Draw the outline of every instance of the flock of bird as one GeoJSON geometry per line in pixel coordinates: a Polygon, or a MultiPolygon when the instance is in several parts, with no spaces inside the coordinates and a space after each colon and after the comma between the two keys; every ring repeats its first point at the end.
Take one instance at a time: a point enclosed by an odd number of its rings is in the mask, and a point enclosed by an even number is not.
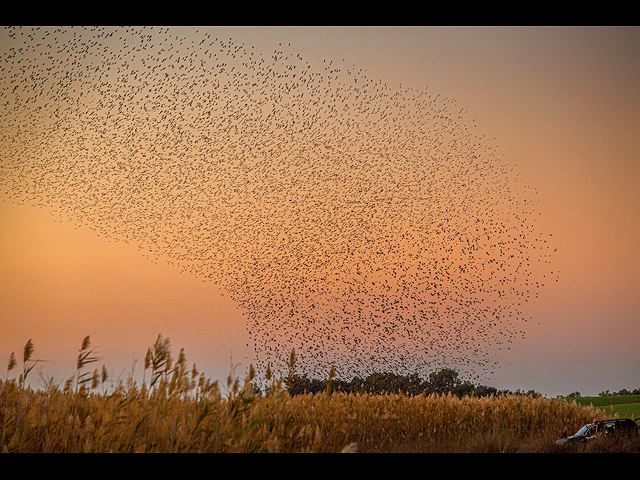
{"type": "Polygon", "coordinates": [[[381,371],[427,374],[437,368],[450,367],[475,378],[494,372],[497,352],[524,335],[528,301],[558,273],[551,271],[552,236],[535,231],[535,193],[515,170],[498,158],[497,147],[478,133],[456,101],[424,90],[394,89],[368,77],[363,69],[326,59],[320,66],[307,63],[290,45],[278,44],[271,55],[216,35],[215,28],[184,31],[154,27],[4,28],[0,56],[0,186],[14,202],[36,205],[112,239],[135,243],[152,261],[165,260],[183,271],[222,286],[244,311],[259,370],[285,370],[291,348],[295,348],[298,372],[322,378],[333,364],[341,379],[381,371]]]}

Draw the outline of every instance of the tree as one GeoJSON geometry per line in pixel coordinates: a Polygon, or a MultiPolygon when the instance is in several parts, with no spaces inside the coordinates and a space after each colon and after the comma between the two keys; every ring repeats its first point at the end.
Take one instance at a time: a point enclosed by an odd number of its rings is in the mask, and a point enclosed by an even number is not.
{"type": "Polygon", "coordinates": [[[403,393],[412,395],[416,395],[424,391],[423,382],[417,374],[405,375],[407,376],[387,372],[373,373],[363,380],[359,380],[361,383],[358,390],[377,394],[388,393],[403,393]]]}
{"type": "Polygon", "coordinates": [[[437,372],[433,372],[429,374],[429,393],[444,394],[454,391],[456,387],[460,385],[461,382],[458,377],[458,373],[454,370],[449,368],[444,368],[437,372]]]}
{"type": "Polygon", "coordinates": [[[497,389],[494,387],[492,387],[480,385],[481,386],[476,386],[473,391],[473,395],[477,397],[485,397],[498,394],[497,393],[497,389]]]}

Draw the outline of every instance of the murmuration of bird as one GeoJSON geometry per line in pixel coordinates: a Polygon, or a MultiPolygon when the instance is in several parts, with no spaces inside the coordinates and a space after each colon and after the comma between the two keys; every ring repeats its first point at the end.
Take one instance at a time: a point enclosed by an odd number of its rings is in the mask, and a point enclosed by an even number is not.
{"type": "Polygon", "coordinates": [[[307,62],[291,44],[275,45],[272,53],[217,35],[215,28],[191,30],[151,27],[5,27],[0,33],[1,188],[12,202],[46,208],[53,214],[115,240],[135,244],[150,261],[166,261],[180,271],[217,284],[227,292],[243,311],[258,370],[284,371],[293,347],[300,373],[322,378],[333,364],[339,378],[348,379],[378,371],[425,374],[447,366],[473,378],[491,375],[499,365],[497,355],[526,334],[529,303],[547,283],[559,279],[552,267],[553,237],[536,229],[536,194],[515,168],[499,157],[497,147],[481,133],[456,101],[425,90],[394,89],[354,65],[328,59],[316,66],[307,62]]]}

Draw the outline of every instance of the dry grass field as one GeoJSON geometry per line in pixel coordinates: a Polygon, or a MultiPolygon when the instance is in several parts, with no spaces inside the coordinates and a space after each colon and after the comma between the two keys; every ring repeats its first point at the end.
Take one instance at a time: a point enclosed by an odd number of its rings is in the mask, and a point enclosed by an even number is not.
{"type": "Polygon", "coordinates": [[[23,389],[14,381],[0,383],[0,449],[4,452],[340,452],[346,449],[361,452],[552,452],[558,450],[554,442],[565,427],[572,432],[602,413],[576,403],[530,396],[470,397],[458,398],[450,395],[412,396],[397,394],[309,394],[292,396],[277,388],[262,398],[250,394],[250,388],[234,389],[224,397],[215,384],[190,394],[170,382],[162,382],[152,390],[132,384],[107,395],[87,391],[73,392],[54,389],[47,391],[23,389]]]}
{"type": "Polygon", "coordinates": [[[253,371],[242,381],[230,376],[224,389],[193,369],[187,369],[183,351],[174,363],[160,337],[146,357],[145,371],[150,373],[141,384],[130,379],[104,391],[105,374],[87,368],[93,359],[87,336],[80,352],[77,371],[61,388],[53,383],[41,389],[26,388],[24,380],[34,364],[26,348],[22,374],[16,379],[8,376],[0,382],[0,452],[11,452],[358,452],[560,452],[554,443],[565,427],[572,432],[596,418],[604,418],[604,412],[575,402],[528,395],[504,395],[460,398],[451,395],[359,394],[336,392],[290,395],[284,387],[284,379],[267,378],[265,393],[255,395],[253,371]]]}

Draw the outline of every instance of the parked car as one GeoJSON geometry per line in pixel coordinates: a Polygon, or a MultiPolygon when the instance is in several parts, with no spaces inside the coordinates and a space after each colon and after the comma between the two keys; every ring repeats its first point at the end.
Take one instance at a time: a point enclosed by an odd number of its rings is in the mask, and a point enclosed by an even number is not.
{"type": "Polygon", "coordinates": [[[556,441],[556,445],[563,445],[585,443],[602,436],[629,437],[634,438],[640,436],[640,426],[636,421],[629,419],[612,419],[585,425],[574,434],[566,438],[563,438],[556,441]]]}

